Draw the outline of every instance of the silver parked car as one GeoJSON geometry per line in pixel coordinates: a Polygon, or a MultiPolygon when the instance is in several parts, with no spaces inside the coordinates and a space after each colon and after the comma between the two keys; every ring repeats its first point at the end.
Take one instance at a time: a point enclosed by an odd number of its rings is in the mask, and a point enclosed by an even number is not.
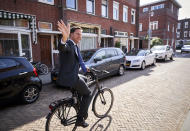
{"type": "Polygon", "coordinates": [[[184,45],[181,49],[181,53],[186,52],[190,52],[190,45],[184,45]]]}

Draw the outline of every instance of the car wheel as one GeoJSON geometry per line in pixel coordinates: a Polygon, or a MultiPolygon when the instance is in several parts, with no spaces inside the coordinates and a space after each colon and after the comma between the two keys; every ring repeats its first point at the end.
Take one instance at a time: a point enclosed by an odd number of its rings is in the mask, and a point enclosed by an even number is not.
{"type": "Polygon", "coordinates": [[[124,69],[123,65],[120,65],[118,72],[119,77],[120,76],[124,75],[124,69]]]}
{"type": "Polygon", "coordinates": [[[21,99],[23,103],[28,104],[35,102],[38,98],[40,93],[39,88],[37,86],[33,85],[30,85],[26,87],[25,88],[22,92],[21,95],[21,99]]]}
{"type": "Polygon", "coordinates": [[[144,70],[145,68],[145,62],[143,61],[141,65],[141,69],[144,70]]]}
{"type": "Polygon", "coordinates": [[[156,64],[156,58],[155,60],[154,58],[153,63],[152,65],[155,66],[156,64]]]}
{"type": "Polygon", "coordinates": [[[92,73],[87,72],[85,76],[86,76],[87,80],[86,82],[88,83],[92,81],[94,81],[94,77],[92,73]]]}
{"type": "Polygon", "coordinates": [[[164,61],[168,60],[167,59],[167,56],[165,56],[164,61]]]}
{"type": "Polygon", "coordinates": [[[173,55],[171,55],[170,60],[173,60],[173,55]]]}

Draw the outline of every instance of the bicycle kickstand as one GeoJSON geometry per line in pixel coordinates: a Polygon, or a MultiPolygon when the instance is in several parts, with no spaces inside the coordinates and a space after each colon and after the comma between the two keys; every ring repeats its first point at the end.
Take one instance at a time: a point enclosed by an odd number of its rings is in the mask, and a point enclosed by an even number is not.
{"type": "Polygon", "coordinates": [[[76,131],[77,127],[76,124],[73,129],[72,130],[72,131],[76,131]]]}

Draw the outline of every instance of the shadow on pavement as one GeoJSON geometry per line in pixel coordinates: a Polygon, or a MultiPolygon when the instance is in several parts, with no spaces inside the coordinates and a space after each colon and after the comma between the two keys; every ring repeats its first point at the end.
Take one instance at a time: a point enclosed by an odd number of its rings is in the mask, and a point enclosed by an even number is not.
{"type": "Polygon", "coordinates": [[[90,129],[90,131],[107,131],[109,126],[110,126],[110,125],[112,121],[112,117],[108,115],[105,117],[100,119],[95,123],[94,124],[90,129]]]}

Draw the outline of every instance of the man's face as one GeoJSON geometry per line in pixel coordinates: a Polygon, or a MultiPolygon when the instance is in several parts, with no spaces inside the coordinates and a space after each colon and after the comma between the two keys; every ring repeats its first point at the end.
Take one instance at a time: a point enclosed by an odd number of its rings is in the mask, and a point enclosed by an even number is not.
{"type": "Polygon", "coordinates": [[[76,29],[74,33],[71,33],[71,37],[70,38],[77,44],[79,44],[81,39],[82,39],[82,30],[80,29],[76,29]]]}

